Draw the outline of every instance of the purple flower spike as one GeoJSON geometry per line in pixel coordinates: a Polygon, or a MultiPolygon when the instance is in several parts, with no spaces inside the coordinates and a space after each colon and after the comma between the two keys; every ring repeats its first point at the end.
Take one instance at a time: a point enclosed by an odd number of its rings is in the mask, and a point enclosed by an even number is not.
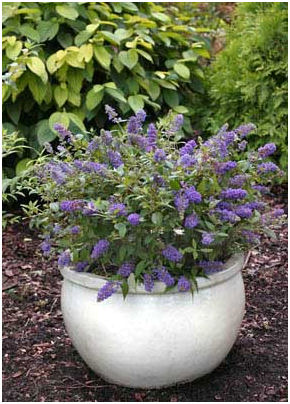
{"type": "Polygon", "coordinates": [[[91,258],[96,259],[97,259],[101,256],[106,253],[109,247],[109,243],[107,240],[103,239],[100,239],[95,245],[91,254],[91,258]]]}
{"type": "Polygon", "coordinates": [[[139,122],[144,122],[146,118],[146,112],[142,109],[138,111],[137,110],[136,117],[139,122]]]}
{"type": "Polygon", "coordinates": [[[203,233],[202,236],[202,244],[205,245],[210,245],[214,240],[214,235],[211,233],[203,233]]]}
{"type": "Polygon", "coordinates": [[[201,194],[197,191],[196,190],[194,186],[191,186],[185,189],[185,194],[189,201],[189,202],[194,203],[200,203],[202,199],[201,194]]]}
{"type": "Polygon", "coordinates": [[[181,148],[179,152],[181,157],[187,154],[191,155],[194,149],[197,145],[195,141],[194,140],[190,140],[181,148]]]}
{"type": "Polygon", "coordinates": [[[191,284],[189,280],[186,277],[182,276],[181,276],[178,281],[177,287],[179,292],[186,292],[190,290],[191,288],[191,284]]]}
{"type": "Polygon", "coordinates": [[[184,212],[189,205],[189,199],[184,195],[180,192],[178,192],[174,199],[174,203],[176,208],[179,212],[184,212]]]}
{"type": "Polygon", "coordinates": [[[269,143],[265,145],[264,146],[259,148],[258,151],[259,157],[264,158],[265,158],[273,154],[276,150],[276,145],[273,143],[269,143]]]}
{"type": "Polygon", "coordinates": [[[124,204],[120,203],[112,203],[109,207],[109,212],[116,215],[117,216],[125,216],[127,214],[126,207],[124,204]]]}
{"type": "Polygon", "coordinates": [[[57,123],[54,126],[54,131],[55,129],[63,140],[66,140],[70,142],[72,139],[72,133],[61,124],[57,123]]]}
{"type": "Polygon", "coordinates": [[[72,234],[78,234],[80,231],[80,227],[76,225],[77,226],[73,226],[70,231],[71,231],[72,234]]]}
{"type": "Polygon", "coordinates": [[[118,282],[109,281],[100,289],[99,289],[97,297],[97,301],[100,302],[108,298],[114,294],[115,293],[116,293],[120,286],[120,283],[118,282]]]}
{"type": "Polygon", "coordinates": [[[113,122],[116,123],[120,122],[121,120],[121,118],[118,118],[118,114],[116,113],[115,109],[108,105],[105,105],[105,111],[108,116],[108,119],[113,122]]]}
{"type": "Polygon", "coordinates": [[[133,214],[128,215],[127,219],[129,223],[133,226],[135,226],[139,225],[140,221],[140,215],[136,213],[131,213],[133,214]]]}
{"type": "Polygon", "coordinates": [[[146,291],[148,292],[152,292],[152,291],[154,287],[154,280],[152,276],[152,275],[146,273],[146,274],[143,275],[144,286],[146,291]]]}
{"type": "Polygon", "coordinates": [[[154,154],[154,159],[156,162],[160,162],[165,160],[166,158],[166,154],[164,150],[162,149],[156,149],[155,153],[154,154]]]}
{"type": "Polygon", "coordinates": [[[171,245],[168,245],[162,252],[163,256],[170,261],[174,262],[178,262],[182,260],[183,256],[176,248],[171,245]]]}
{"type": "Polygon", "coordinates": [[[71,212],[81,209],[82,201],[80,200],[65,200],[67,201],[62,201],[60,204],[60,209],[64,211],[71,212]]]}
{"type": "Polygon", "coordinates": [[[79,272],[83,272],[84,270],[88,265],[88,261],[82,261],[84,262],[79,262],[76,264],[74,270],[75,268],[75,271],[79,272]]]}
{"type": "Polygon", "coordinates": [[[123,264],[119,267],[118,274],[122,276],[127,278],[133,272],[135,268],[135,265],[133,263],[127,262],[123,264]]]}
{"type": "Polygon", "coordinates": [[[58,261],[58,265],[61,267],[63,267],[68,266],[71,262],[71,255],[69,251],[68,250],[63,252],[59,255],[58,261]]]}
{"type": "Polygon", "coordinates": [[[258,171],[259,173],[263,173],[274,172],[279,170],[276,164],[275,164],[271,162],[265,162],[267,163],[262,163],[258,165],[258,171]]]}
{"type": "Polygon", "coordinates": [[[174,279],[169,273],[164,266],[160,266],[162,267],[156,268],[154,269],[154,273],[159,281],[165,283],[166,286],[169,287],[174,285],[175,281],[174,279]]]}
{"type": "Polygon", "coordinates": [[[146,149],[147,151],[151,151],[156,145],[157,137],[157,130],[154,124],[152,123],[150,123],[148,127],[147,133],[148,139],[148,145],[146,149]]]}
{"type": "Polygon", "coordinates": [[[232,200],[238,199],[242,199],[246,197],[247,195],[247,191],[243,189],[237,188],[236,189],[232,188],[228,188],[228,189],[222,191],[220,195],[221,198],[226,199],[234,199],[232,200]]]}
{"type": "Polygon", "coordinates": [[[108,153],[108,157],[110,162],[114,168],[118,168],[120,166],[124,164],[122,160],[121,156],[119,152],[114,152],[116,151],[109,150],[108,153]]]}
{"type": "Polygon", "coordinates": [[[184,228],[185,227],[189,229],[195,228],[198,224],[199,223],[198,218],[195,213],[190,215],[185,218],[184,224],[184,228]]]}
{"type": "Polygon", "coordinates": [[[47,238],[46,240],[44,240],[41,244],[41,249],[43,253],[44,256],[48,256],[51,250],[51,245],[48,240],[47,238]]]}

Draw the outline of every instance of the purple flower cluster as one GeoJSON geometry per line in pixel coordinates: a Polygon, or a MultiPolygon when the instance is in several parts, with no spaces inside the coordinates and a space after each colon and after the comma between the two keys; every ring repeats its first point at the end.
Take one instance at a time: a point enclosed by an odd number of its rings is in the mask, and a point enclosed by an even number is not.
{"type": "Polygon", "coordinates": [[[74,226],[70,229],[70,232],[73,234],[79,234],[80,230],[80,227],[77,225],[76,225],[74,226]]]}
{"type": "Polygon", "coordinates": [[[182,260],[183,256],[176,248],[171,245],[169,245],[162,251],[162,255],[167,259],[172,262],[178,262],[182,260]]]}
{"type": "Polygon", "coordinates": [[[103,135],[102,134],[102,139],[103,143],[107,146],[111,145],[113,141],[113,137],[110,131],[105,131],[103,135]]]}
{"type": "Polygon", "coordinates": [[[186,196],[190,203],[199,203],[201,202],[202,198],[201,194],[197,191],[196,190],[194,186],[189,186],[191,187],[186,188],[184,192],[185,192],[185,196],[186,196]]]}
{"type": "Polygon", "coordinates": [[[44,256],[48,256],[51,250],[51,245],[47,238],[46,240],[44,240],[41,244],[41,249],[43,253],[44,256]]]}
{"type": "Polygon", "coordinates": [[[219,261],[201,261],[197,264],[204,270],[205,274],[211,274],[222,270],[224,265],[223,262],[219,261]]]}
{"type": "Polygon", "coordinates": [[[268,187],[261,185],[252,185],[252,189],[253,189],[261,193],[261,194],[265,194],[269,193],[269,191],[268,187]]]}
{"type": "Polygon", "coordinates": [[[153,177],[154,184],[155,182],[158,186],[163,187],[165,186],[165,181],[162,176],[161,176],[158,174],[154,174],[153,177]]]}
{"type": "Polygon", "coordinates": [[[189,155],[191,155],[193,153],[194,149],[197,145],[195,141],[196,140],[190,140],[179,150],[180,156],[189,155]]]}
{"type": "Polygon", "coordinates": [[[156,149],[155,153],[154,154],[154,159],[156,162],[160,162],[165,160],[166,158],[166,154],[164,150],[162,149],[156,149]]]}
{"type": "Polygon", "coordinates": [[[81,261],[76,264],[74,270],[75,268],[75,271],[79,272],[83,272],[84,270],[88,265],[89,264],[88,261],[81,261]]]}
{"type": "Polygon", "coordinates": [[[90,153],[91,153],[98,149],[99,147],[99,141],[96,139],[94,139],[90,141],[87,147],[87,151],[90,153]]]}
{"type": "Polygon", "coordinates": [[[238,144],[238,148],[240,151],[244,151],[246,149],[248,142],[245,140],[244,140],[238,144]]]}
{"type": "Polygon", "coordinates": [[[158,268],[153,269],[156,276],[159,281],[165,283],[166,286],[169,287],[174,285],[175,281],[174,279],[166,269],[164,266],[162,266],[158,268]]]}
{"type": "Polygon", "coordinates": [[[263,173],[274,172],[279,170],[277,166],[277,165],[272,162],[267,162],[259,164],[257,168],[259,173],[263,173]]]}
{"type": "Polygon", "coordinates": [[[130,262],[125,262],[127,263],[123,263],[118,270],[118,274],[126,278],[134,271],[135,267],[135,265],[134,264],[130,262]]]}
{"type": "Polygon", "coordinates": [[[152,275],[147,273],[143,275],[143,280],[145,289],[147,292],[151,292],[153,290],[154,286],[154,280],[152,275]]]}
{"type": "Polygon", "coordinates": [[[264,158],[265,158],[273,154],[276,150],[276,145],[273,143],[269,143],[258,149],[258,153],[259,157],[264,158]]]}
{"type": "Polygon", "coordinates": [[[229,182],[231,186],[237,187],[241,187],[246,181],[248,177],[248,175],[246,174],[238,174],[231,178],[229,182]]]}
{"type": "Polygon", "coordinates": [[[260,241],[260,237],[259,234],[253,232],[249,230],[242,230],[242,234],[245,238],[248,243],[258,243],[260,241]]]}
{"type": "Polygon", "coordinates": [[[239,216],[241,218],[250,218],[252,216],[253,212],[251,208],[246,206],[247,205],[240,205],[235,208],[235,214],[239,216]]]}
{"type": "Polygon", "coordinates": [[[106,253],[109,247],[109,243],[107,240],[103,239],[102,239],[98,241],[93,248],[91,255],[91,258],[96,259],[97,259],[101,256],[106,253]]]}
{"type": "Polygon", "coordinates": [[[83,201],[81,200],[64,200],[66,201],[61,201],[60,205],[60,209],[63,211],[71,212],[75,211],[80,210],[83,204],[83,201]]]}
{"type": "Polygon", "coordinates": [[[195,213],[191,213],[193,214],[187,216],[184,221],[184,227],[188,228],[189,229],[195,228],[198,225],[199,221],[197,215],[195,213]]]}
{"type": "Polygon", "coordinates": [[[143,136],[136,134],[130,134],[128,137],[129,143],[137,145],[140,149],[144,150],[147,148],[148,144],[148,139],[143,136]]]}
{"type": "Polygon", "coordinates": [[[141,110],[137,111],[136,116],[137,120],[140,122],[144,122],[146,119],[146,113],[143,109],[139,109],[141,110]]]}
{"type": "Polygon", "coordinates": [[[56,123],[54,126],[54,130],[56,130],[61,138],[70,142],[71,142],[73,137],[72,138],[72,133],[61,124],[60,123],[56,123]]]}
{"type": "Polygon", "coordinates": [[[247,195],[247,191],[243,189],[237,188],[230,188],[223,190],[220,195],[221,198],[226,199],[231,199],[235,200],[238,199],[242,199],[246,197],[247,195]]]}
{"type": "Polygon", "coordinates": [[[173,134],[177,132],[181,129],[182,125],[183,125],[184,119],[182,114],[179,114],[174,117],[174,118],[169,131],[170,134],[173,134]]]}
{"type": "Polygon", "coordinates": [[[203,245],[210,245],[214,240],[214,235],[212,233],[208,233],[206,232],[202,234],[202,241],[201,241],[203,245]]]}
{"type": "Polygon", "coordinates": [[[121,154],[118,152],[112,150],[108,150],[107,154],[110,162],[114,168],[118,168],[120,166],[124,164],[122,160],[121,154]]]}
{"type": "Polygon", "coordinates": [[[90,201],[88,202],[87,203],[84,207],[83,206],[82,213],[86,216],[88,216],[95,215],[97,212],[98,211],[94,203],[90,201]]]}
{"type": "Polygon", "coordinates": [[[59,256],[58,260],[58,264],[60,267],[64,267],[69,265],[71,262],[71,255],[69,251],[67,250],[65,251],[63,251],[59,256]]]}
{"type": "Polygon", "coordinates": [[[148,145],[146,149],[148,151],[150,151],[156,147],[157,138],[157,134],[158,134],[157,130],[154,124],[152,123],[150,123],[148,127],[147,134],[148,141],[148,145]]]}
{"type": "Polygon", "coordinates": [[[238,127],[236,130],[237,133],[241,135],[239,136],[242,138],[246,137],[249,133],[256,129],[256,126],[252,123],[248,123],[250,124],[245,124],[238,127]]]}
{"type": "Polygon", "coordinates": [[[108,116],[108,119],[113,122],[116,123],[121,122],[121,118],[118,118],[118,115],[114,108],[108,105],[105,105],[105,111],[108,116]]]}
{"type": "Polygon", "coordinates": [[[135,226],[139,225],[140,221],[140,215],[136,213],[131,213],[133,214],[128,215],[127,219],[129,223],[133,226],[135,226]]]}
{"type": "Polygon", "coordinates": [[[183,154],[178,161],[178,164],[182,165],[185,169],[186,168],[193,166],[197,161],[197,159],[193,157],[188,154],[183,154]]]}
{"type": "Polygon", "coordinates": [[[117,216],[125,216],[127,214],[126,207],[123,203],[111,203],[111,205],[109,207],[109,213],[111,213],[117,216]]]}
{"type": "Polygon", "coordinates": [[[220,216],[220,220],[225,222],[236,223],[239,219],[239,218],[233,211],[226,209],[216,209],[216,211],[220,216]]]}
{"type": "Polygon", "coordinates": [[[179,191],[176,195],[174,199],[174,204],[176,208],[179,212],[184,212],[189,205],[189,200],[183,193],[179,191]]]}
{"type": "Polygon", "coordinates": [[[178,281],[177,287],[179,292],[186,292],[190,290],[191,288],[191,284],[189,280],[184,276],[181,276],[178,281]]]}
{"type": "Polygon", "coordinates": [[[120,286],[120,283],[115,281],[108,281],[103,287],[99,289],[97,297],[97,301],[100,302],[108,298],[114,294],[115,293],[116,293],[120,286]]]}
{"type": "Polygon", "coordinates": [[[107,168],[107,165],[105,164],[94,162],[89,161],[75,160],[74,162],[74,166],[81,171],[89,173],[96,173],[102,176],[105,176],[107,168]]]}
{"type": "Polygon", "coordinates": [[[237,164],[236,162],[232,161],[228,161],[226,162],[220,162],[215,165],[215,172],[220,175],[223,175],[230,170],[236,168],[237,164]]]}

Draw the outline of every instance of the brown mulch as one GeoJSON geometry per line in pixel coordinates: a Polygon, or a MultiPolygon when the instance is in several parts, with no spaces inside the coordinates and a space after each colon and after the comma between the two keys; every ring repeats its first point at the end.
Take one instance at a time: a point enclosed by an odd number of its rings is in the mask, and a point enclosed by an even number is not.
{"type": "MultiPolygon", "coordinates": [[[[64,328],[60,308],[60,297],[61,277],[54,262],[49,262],[43,259],[39,250],[40,240],[35,232],[30,231],[27,224],[10,226],[3,234],[3,402],[72,401],[103,401],[107,402],[130,401],[164,402],[169,401],[191,402],[216,401],[287,401],[287,225],[276,228],[277,242],[264,237],[262,245],[249,253],[247,267],[243,270],[247,299],[246,312],[239,336],[231,352],[219,367],[212,373],[194,382],[158,390],[129,389],[109,384],[90,371],[74,349],[64,328]]],[[[272,202],[278,207],[285,207],[285,201],[281,197],[272,202]]]]}

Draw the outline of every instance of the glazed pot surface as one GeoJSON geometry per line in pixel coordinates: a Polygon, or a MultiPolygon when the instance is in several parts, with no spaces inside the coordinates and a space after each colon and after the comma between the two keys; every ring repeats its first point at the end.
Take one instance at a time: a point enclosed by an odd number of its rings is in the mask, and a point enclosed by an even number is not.
{"type": "Polygon", "coordinates": [[[131,387],[148,388],[157,388],[196,379],[210,372],[217,367],[229,352],[235,341],[244,314],[245,296],[241,269],[243,265],[243,255],[235,255],[227,262],[225,271],[210,276],[210,279],[198,278],[199,291],[192,296],[191,292],[180,293],[175,290],[164,294],[164,285],[157,283],[152,293],[147,293],[141,285],[135,290],[131,290],[124,301],[122,293],[116,293],[104,302],[97,302],[97,291],[106,281],[102,278],[88,273],[77,273],[67,268],[62,269],[64,279],[62,290],[62,310],[67,331],[76,349],[90,368],[110,382],[131,387]]]}

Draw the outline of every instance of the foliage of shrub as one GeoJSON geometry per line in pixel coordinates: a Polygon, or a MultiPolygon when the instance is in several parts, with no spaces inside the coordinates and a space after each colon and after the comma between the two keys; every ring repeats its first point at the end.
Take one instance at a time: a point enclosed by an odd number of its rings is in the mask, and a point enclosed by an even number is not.
{"type": "MultiPolygon", "coordinates": [[[[128,279],[145,283],[146,291],[151,291],[156,279],[164,282],[167,287],[177,286],[180,291],[194,290],[196,276],[202,276],[222,269],[222,261],[235,252],[248,248],[250,242],[258,243],[260,232],[269,231],[266,226],[283,213],[281,209],[271,212],[260,199],[272,177],[279,176],[280,171],[274,163],[264,161],[277,149],[273,143],[267,144],[256,152],[246,153],[246,136],[255,127],[251,124],[241,126],[233,131],[228,131],[226,126],[206,142],[191,140],[179,149],[176,140],[183,121],[182,115],[168,116],[155,124],[143,125],[147,115],[141,110],[131,117],[125,127],[120,125],[118,130],[103,132],[89,141],[82,135],[75,136],[61,125],[55,125],[62,141],[56,152],[51,148],[51,162],[35,167],[39,182],[38,191],[45,203],[35,217],[45,225],[46,236],[41,248],[47,256],[54,250],[60,254],[58,261],[60,266],[69,266],[78,271],[92,271],[109,277],[111,281],[99,293],[99,301],[104,299],[121,284],[125,295],[128,290],[128,279]]],[[[106,107],[110,119],[116,122],[122,122],[112,108],[106,107]]]]}
{"type": "Polygon", "coordinates": [[[268,141],[274,141],[278,147],[277,157],[282,167],[286,169],[287,163],[287,44],[288,40],[287,31],[287,3],[275,2],[253,3],[241,3],[237,5],[236,16],[232,26],[227,33],[227,43],[225,49],[218,54],[216,59],[208,69],[206,76],[207,86],[206,96],[202,103],[198,105],[200,114],[204,118],[199,122],[201,128],[206,129],[209,133],[216,130],[222,123],[227,122],[232,126],[251,121],[259,128],[258,133],[250,137],[250,146],[254,148],[268,141]]]}
{"type": "Polygon", "coordinates": [[[9,130],[15,129],[12,125],[16,126],[28,140],[29,145],[39,150],[45,141],[52,141],[56,136],[53,126],[57,121],[75,132],[84,132],[86,127],[100,128],[106,124],[103,110],[106,102],[118,107],[124,116],[146,106],[152,117],[167,112],[169,108],[186,115],[184,127],[185,131],[191,132],[190,117],[194,112],[191,106],[192,94],[202,88],[203,71],[199,64],[200,57],[210,57],[201,38],[193,27],[186,23],[174,13],[167,13],[161,4],[145,3],[53,2],[20,3],[4,3],[3,10],[4,25],[3,34],[3,53],[4,83],[3,87],[4,121],[9,130]]]}

